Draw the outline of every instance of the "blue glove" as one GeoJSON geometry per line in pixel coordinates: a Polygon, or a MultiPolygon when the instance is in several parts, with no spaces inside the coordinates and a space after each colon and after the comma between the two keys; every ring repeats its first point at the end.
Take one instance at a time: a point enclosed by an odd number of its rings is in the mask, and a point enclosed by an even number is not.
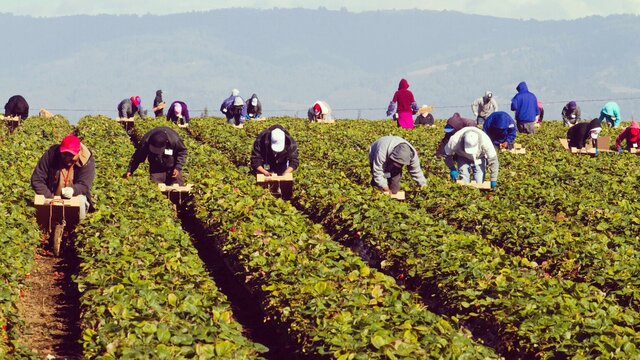
{"type": "Polygon", "coordinates": [[[621,148],[618,149],[619,154],[623,154],[623,149],[621,148]]]}
{"type": "Polygon", "coordinates": [[[496,188],[497,184],[497,181],[491,181],[490,184],[491,189],[492,189],[496,188]]]}
{"type": "Polygon", "coordinates": [[[595,152],[595,156],[598,156],[599,155],[599,151],[596,147],[595,152]]]}
{"type": "Polygon", "coordinates": [[[453,181],[456,181],[458,178],[459,174],[457,170],[453,169],[450,172],[450,176],[453,181]]]}

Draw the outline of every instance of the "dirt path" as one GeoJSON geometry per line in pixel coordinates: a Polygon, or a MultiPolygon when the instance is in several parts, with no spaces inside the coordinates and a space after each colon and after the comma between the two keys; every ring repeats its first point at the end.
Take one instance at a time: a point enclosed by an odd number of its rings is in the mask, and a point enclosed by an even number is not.
{"type": "Polygon", "coordinates": [[[20,337],[20,342],[38,355],[41,359],[46,359],[49,354],[58,359],[80,359],[82,355],[82,349],[79,342],[80,330],[78,325],[79,317],[79,308],[77,287],[71,280],[71,275],[75,270],[76,266],[75,255],[69,254],[64,258],[55,258],[50,253],[40,249],[34,260],[34,266],[27,280],[27,284],[20,303],[19,302],[20,317],[25,323],[23,333],[20,337]]]}

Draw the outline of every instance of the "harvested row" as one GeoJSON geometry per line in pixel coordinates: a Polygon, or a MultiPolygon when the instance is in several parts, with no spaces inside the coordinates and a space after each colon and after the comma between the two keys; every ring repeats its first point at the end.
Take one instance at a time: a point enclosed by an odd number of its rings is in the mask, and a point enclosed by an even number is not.
{"type": "MultiPolygon", "coordinates": [[[[378,195],[375,201],[370,200],[376,194],[367,187],[355,185],[338,172],[327,170],[327,162],[323,157],[331,151],[318,150],[328,145],[319,144],[327,138],[311,134],[316,140],[300,141],[301,167],[296,176],[297,187],[293,200],[300,209],[316,219],[320,219],[339,239],[348,242],[359,237],[382,261],[382,267],[415,281],[424,295],[434,296],[447,312],[459,318],[474,321],[497,334],[504,353],[514,356],[528,356],[553,357],[567,355],[595,356],[599,354],[610,356],[631,356],[638,353],[635,344],[640,338],[634,329],[638,326],[638,313],[620,307],[616,301],[593,286],[559,279],[545,279],[539,268],[524,258],[508,255],[501,249],[493,247],[477,236],[462,233],[433,219],[429,213],[378,195]]],[[[192,121],[191,130],[202,140],[213,145],[232,158],[237,165],[247,165],[253,138],[233,128],[212,124],[212,119],[192,121]]],[[[267,125],[249,124],[247,132],[256,132],[253,126],[263,127],[267,125]]],[[[328,144],[332,151],[342,147],[337,144],[328,144]]],[[[293,132],[294,139],[304,137],[301,133],[293,132]]]]}
{"type": "Polygon", "coordinates": [[[234,319],[226,298],[217,288],[202,265],[188,235],[180,228],[171,209],[171,204],[145,176],[121,179],[133,150],[128,135],[117,123],[105,117],[83,117],[78,126],[79,135],[96,157],[97,174],[92,191],[97,210],[78,227],[76,244],[82,263],[80,273],[76,279],[82,295],[80,300],[83,311],[81,318],[83,348],[85,358],[107,357],[112,358],[214,358],[242,359],[259,357],[259,351],[267,350],[262,346],[251,342],[242,335],[242,328],[234,319]]]}
{"type": "MultiPolygon", "coordinates": [[[[262,188],[255,186],[255,179],[234,165],[222,154],[183,135],[190,153],[187,168],[189,182],[195,183],[195,197],[194,204],[196,215],[217,240],[218,246],[254,295],[260,300],[268,317],[288,329],[289,333],[299,343],[301,355],[315,357],[332,357],[341,359],[410,358],[477,358],[496,357],[492,350],[473,342],[447,320],[426,310],[416,297],[400,288],[392,278],[370,268],[358,257],[329,238],[318,225],[313,224],[288,203],[274,198],[262,188]]],[[[137,122],[135,131],[140,135],[153,127],[167,122],[137,122]]]]}
{"type": "MultiPolygon", "coordinates": [[[[525,257],[542,265],[545,272],[551,276],[592,284],[611,295],[619,297],[619,302],[624,305],[631,304],[636,311],[640,310],[638,286],[632,286],[640,277],[640,257],[633,249],[638,240],[639,229],[631,236],[625,235],[635,230],[628,224],[625,231],[618,232],[616,236],[601,231],[603,223],[590,226],[573,222],[527,204],[546,194],[557,198],[561,192],[565,199],[569,189],[559,190],[553,178],[521,176],[527,173],[522,164],[530,169],[535,152],[524,155],[501,154],[502,168],[500,189],[486,196],[473,189],[464,189],[450,183],[442,159],[432,157],[427,150],[422,150],[422,158],[429,171],[442,172],[441,176],[430,178],[429,192],[420,192],[410,200],[412,204],[433,214],[446,219],[448,223],[462,230],[478,234],[509,253],[525,257]],[[529,183],[521,185],[523,181],[543,183],[543,186],[529,183]],[[522,193],[522,188],[526,189],[528,196],[522,193]]],[[[340,133],[325,127],[316,128],[300,131],[301,143],[307,143],[321,137],[334,144],[341,143],[347,138],[360,145],[360,148],[337,147],[324,152],[320,148],[310,154],[317,159],[325,159],[327,166],[342,171],[358,184],[367,186],[370,179],[366,153],[362,148],[373,136],[364,136],[383,127],[357,121],[339,124],[340,133]]],[[[419,149],[434,149],[440,136],[434,136],[432,128],[419,128],[411,132],[399,129],[386,129],[406,138],[419,149]]],[[[616,228],[618,224],[640,223],[632,204],[627,201],[627,211],[617,208],[617,219],[609,218],[608,227],[616,228]]],[[[577,158],[567,153],[560,153],[558,161],[572,160],[577,158]]],[[[303,125],[291,123],[292,129],[301,129],[303,125]]],[[[607,206],[601,201],[592,201],[599,206],[607,206]]],[[[627,192],[631,192],[632,183],[627,183],[627,192]]],[[[632,156],[627,155],[626,159],[635,160],[632,156]]]]}
{"type": "Polygon", "coordinates": [[[0,205],[0,227],[1,231],[0,244],[2,251],[0,271],[3,280],[0,284],[0,321],[2,325],[0,347],[0,357],[29,358],[38,358],[35,354],[20,346],[20,336],[22,321],[18,318],[16,305],[23,291],[26,276],[31,272],[37,247],[41,244],[42,235],[35,220],[35,210],[32,205],[34,193],[30,186],[31,173],[41,155],[51,144],[59,141],[72,130],[68,123],[64,118],[47,119],[30,117],[2,144],[3,150],[0,154],[0,162],[6,165],[3,169],[3,181],[0,181],[0,192],[4,195],[0,205]]]}

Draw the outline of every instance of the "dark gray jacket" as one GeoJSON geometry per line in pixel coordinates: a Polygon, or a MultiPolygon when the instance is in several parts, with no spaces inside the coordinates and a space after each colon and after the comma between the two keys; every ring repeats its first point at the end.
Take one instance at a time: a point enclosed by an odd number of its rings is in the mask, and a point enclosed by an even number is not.
{"type": "Polygon", "coordinates": [[[142,118],[144,119],[145,117],[142,107],[134,106],[130,99],[124,99],[119,103],[117,108],[120,118],[130,118],[134,117],[136,113],[142,118]]]}
{"type": "Polygon", "coordinates": [[[175,169],[181,170],[186,163],[187,157],[187,149],[178,133],[174,130],[168,127],[156,127],[147,132],[140,141],[137,148],[130,161],[127,171],[133,174],[140,164],[148,158],[149,164],[149,170],[151,174],[171,171],[175,169]],[[166,132],[168,138],[167,149],[171,149],[173,154],[169,155],[164,154],[158,155],[149,152],[148,145],[149,140],[154,133],[160,131],[166,132]]]}
{"type": "MultiPolygon", "coordinates": [[[[56,189],[58,184],[62,167],[62,160],[60,152],[60,145],[57,144],[50,147],[42,156],[39,160],[31,176],[31,185],[36,194],[43,195],[47,198],[53,198],[56,189]]],[[[90,189],[95,176],[95,160],[92,153],[82,144],[80,160],[74,166],[73,184],[74,196],[81,195],[85,195],[90,205],[90,212],[93,206],[90,194],[90,189]]]]}

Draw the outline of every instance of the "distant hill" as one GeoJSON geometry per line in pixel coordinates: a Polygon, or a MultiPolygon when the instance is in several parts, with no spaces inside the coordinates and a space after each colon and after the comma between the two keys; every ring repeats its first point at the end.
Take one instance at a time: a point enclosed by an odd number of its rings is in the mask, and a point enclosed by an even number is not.
{"type": "Polygon", "coordinates": [[[236,87],[245,98],[255,92],[260,97],[267,115],[284,114],[306,116],[306,110],[317,98],[329,101],[338,117],[381,119],[401,77],[407,78],[419,103],[433,104],[437,118],[449,117],[455,110],[470,117],[470,103],[487,89],[493,90],[501,108],[506,109],[518,82],[524,79],[545,105],[546,118],[558,120],[561,107],[571,99],[593,99],[598,101],[581,102],[584,117],[594,117],[607,99],[619,99],[624,119],[640,116],[640,47],[635,46],[640,29],[639,16],[592,17],[570,21],[523,21],[441,11],[384,11],[357,13],[342,11],[291,9],[256,10],[230,9],[163,16],[73,16],[54,18],[36,18],[0,14],[0,31],[4,34],[0,92],[2,104],[13,94],[22,94],[29,101],[33,114],[41,107],[57,110],[76,122],[80,115],[100,113],[115,117],[118,101],[135,94],[141,95],[144,108],[150,108],[156,89],[163,89],[165,101],[185,100],[196,116],[206,107],[210,115],[217,115],[220,102],[236,87]]]}

